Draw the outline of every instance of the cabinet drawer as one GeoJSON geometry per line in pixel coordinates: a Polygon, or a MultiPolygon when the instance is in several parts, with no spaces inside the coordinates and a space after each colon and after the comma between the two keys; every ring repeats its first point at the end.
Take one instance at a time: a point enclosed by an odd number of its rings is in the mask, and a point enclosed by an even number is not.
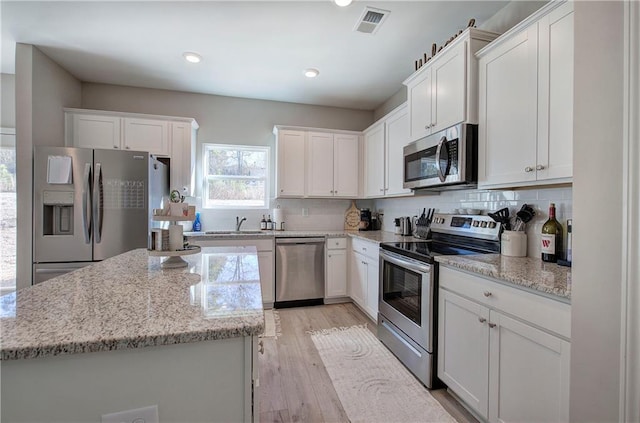
{"type": "Polygon", "coordinates": [[[326,242],[326,245],[328,250],[341,249],[346,249],[347,243],[347,239],[345,238],[328,238],[326,242]]]}
{"type": "Polygon", "coordinates": [[[255,246],[258,251],[273,251],[273,238],[263,239],[230,239],[208,240],[201,240],[196,237],[190,237],[189,240],[190,243],[204,247],[236,246],[255,246]]]}
{"type": "Polygon", "coordinates": [[[377,259],[379,252],[379,247],[378,243],[364,240],[359,238],[352,238],[352,250],[359,253],[371,258],[377,259]]]}
{"type": "Polygon", "coordinates": [[[513,288],[491,280],[464,272],[441,266],[439,273],[440,287],[463,296],[493,309],[504,312],[551,332],[570,339],[571,314],[570,305],[516,288],[513,288]]]}

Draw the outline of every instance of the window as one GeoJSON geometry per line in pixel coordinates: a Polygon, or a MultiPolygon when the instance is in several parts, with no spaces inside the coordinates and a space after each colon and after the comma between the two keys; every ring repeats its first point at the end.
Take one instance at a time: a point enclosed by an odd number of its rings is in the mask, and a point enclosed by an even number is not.
{"type": "Polygon", "coordinates": [[[268,208],[269,178],[269,147],[211,144],[204,144],[203,181],[204,190],[203,195],[203,207],[208,208],[268,208]]]}

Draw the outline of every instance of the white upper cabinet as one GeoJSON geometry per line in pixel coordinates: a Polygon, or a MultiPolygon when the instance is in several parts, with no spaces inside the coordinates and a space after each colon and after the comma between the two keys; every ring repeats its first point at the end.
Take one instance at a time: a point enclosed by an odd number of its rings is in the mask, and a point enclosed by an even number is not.
{"type": "Polygon", "coordinates": [[[295,129],[275,126],[274,131],[276,137],[277,165],[276,197],[338,197],[355,198],[359,196],[360,176],[360,133],[348,131],[343,132],[296,127],[295,129]]]}
{"type": "Polygon", "coordinates": [[[479,30],[472,28],[468,28],[426,64],[403,82],[407,87],[407,93],[409,113],[409,139],[413,141],[461,122],[478,123],[477,102],[477,62],[474,54],[492,40],[496,38],[498,34],[479,30]]]}
{"type": "Polygon", "coordinates": [[[306,147],[306,132],[297,130],[279,130],[275,130],[277,139],[276,144],[276,197],[301,197],[305,195],[305,185],[306,177],[305,173],[306,147]]]}
{"type": "Polygon", "coordinates": [[[479,61],[479,187],[492,188],[571,182],[572,174],[573,122],[573,2],[559,3],[552,2],[478,53],[479,61]]]}
{"type": "Polygon", "coordinates": [[[365,169],[365,197],[376,197],[412,195],[412,191],[403,188],[404,168],[403,148],[409,141],[409,119],[406,104],[403,104],[372,125],[364,131],[365,169]]]}
{"type": "Polygon", "coordinates": [[[169,156],[169,122],[165,121],[149,119],[129,118],[123,118],[123,143],[124,149],[138,151],[146,151],[152,154],[163,156],[169,156]]]}
{"type": "Polygon", "coordinates": [[[65,142],[67,146],[102,149],[118,149],[136,151],[144,151],[154,155],[170,159],[170,185],[172,189],[178,189],[185,195],[193,195],[195,186],[195,148],[198,125],[194,119],[188,118],[80,109],[65,108],[65,142]]]}

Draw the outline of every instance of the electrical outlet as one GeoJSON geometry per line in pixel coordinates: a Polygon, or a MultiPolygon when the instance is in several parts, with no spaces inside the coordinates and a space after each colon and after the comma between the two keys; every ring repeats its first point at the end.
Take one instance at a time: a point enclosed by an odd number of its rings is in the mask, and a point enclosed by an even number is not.
{"type": "Polygon", "coordinates": [[[122,411],[103,415],[101,417],[101,423],[159,423],[158,410],[157,404],[146,407],[122,411]]]}

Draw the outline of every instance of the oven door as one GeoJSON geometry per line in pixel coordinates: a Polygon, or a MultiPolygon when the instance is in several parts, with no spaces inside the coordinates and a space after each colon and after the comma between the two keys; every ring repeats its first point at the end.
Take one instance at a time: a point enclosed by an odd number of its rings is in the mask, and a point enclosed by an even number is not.
{"type": "Polygon", "coordinates": [[[433,335],[434,277],[432,265],[380,249],[380,279],[379,312],[419,345],[429,352],[433,351],[432,339],[433,335]]]}

